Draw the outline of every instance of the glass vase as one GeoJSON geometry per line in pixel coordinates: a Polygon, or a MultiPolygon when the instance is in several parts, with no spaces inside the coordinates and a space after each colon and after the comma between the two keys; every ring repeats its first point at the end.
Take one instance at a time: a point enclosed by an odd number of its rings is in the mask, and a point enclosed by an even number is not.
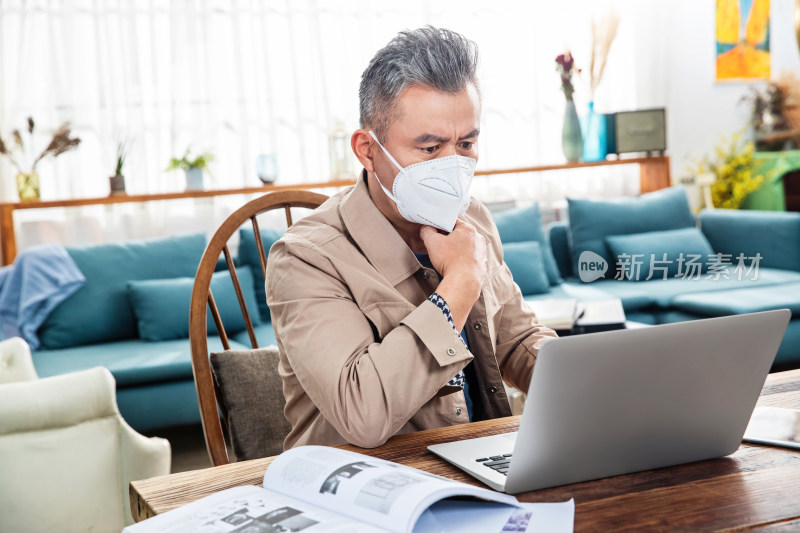
{"type": "Polygon", "coordinates": [[[16,178],[18,195],[21,202],[34,201],[40,200],[40,179],[38,173],[33,171],[29,172],[22,172],[18,173],[16,178]]]}
{"type": "Polygon", "coordinates": [[[605,160],[607,153],[607,145],[605,115],[596,113],[594,109],[594,102],[589,102],[588,114],[584,116],[584,137],[582,161],[593,162],[605,160]]]}
{"type": "Polygon", "coordinates": [[[565,108],[564,119],[562,130],[562,149],[565,157],[568,162],[577,162],[580,158],[583,148],[583,141],[580,124],[575,105],[573,100],[567,100],[565,108]]]}

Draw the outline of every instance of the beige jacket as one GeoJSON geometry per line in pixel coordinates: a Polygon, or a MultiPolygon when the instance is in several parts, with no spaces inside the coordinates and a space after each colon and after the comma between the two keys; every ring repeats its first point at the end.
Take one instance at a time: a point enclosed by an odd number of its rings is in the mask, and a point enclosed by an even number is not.
{"type": "Polygon", "coordinates": [[[285,448],[308,444],[338,445],[347,442],[364,447],[381,446],[391,435],[468,422],[464,393],[445,384],[472,360],[479,390],[471,390],[476,418],[492,418],[511,415],[502,380],[526,392],[539,347],[556,333],[537,323],[535,315],[523,305],[522,296],[502,258],[501,243],[491,215],[481,203],[473,200],[463,219],[475,226],[488,240],[488,276],[466,323],[469,352],[437,306],[427,300],[440,282],[434,270],[423,268],[403,240],[373,202],[363,178],[355,186],[333,196],[310,215],[294,224],[270,250],[267,268],[267,298],[280,351],[280,369],[286,401],[285,416],[293,427],[284,444],[285,448]]]}

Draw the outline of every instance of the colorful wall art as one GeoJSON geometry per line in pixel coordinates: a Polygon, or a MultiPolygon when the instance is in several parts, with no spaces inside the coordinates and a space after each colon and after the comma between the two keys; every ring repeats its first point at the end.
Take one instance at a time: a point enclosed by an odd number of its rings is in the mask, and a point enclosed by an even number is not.
{"type": "Polygon", "coordinates": [[[770,55],[769,38],[770,0],[717,0],[716,25],[716,81],[730,81],[760,79],[768,79],[770,75],[770,55]]]}

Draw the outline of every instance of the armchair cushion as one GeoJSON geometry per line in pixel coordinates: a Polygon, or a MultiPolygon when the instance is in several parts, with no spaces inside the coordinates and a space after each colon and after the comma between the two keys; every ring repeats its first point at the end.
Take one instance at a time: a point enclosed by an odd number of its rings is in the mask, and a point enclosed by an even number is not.
{"type": "MultiPolygon", "coordinates": [[[[158,280],[132,281],[128,283],[129,296],[137,322],[139,335],[143,340],[158,341],[189,338],[189,311],[194,279],[186,277],[158,280]]],[[[234,334],[246,328],[244,318],[240,309],[238,299],[229,272],[223,270],[212,275],[210,288],[227,334],[234,334]]],[[[253,288],[253,276],[249,267],[244,266],[236,269],[245,302],[254,326],[261,323],[260,317],[257,311],[256,299],[253,288]]],[[[210,310],[207,313],[207,332],[213,335],[218,334],[210,310]]]]}
{"type": "Polygon", "coordinates": [[[234,451],[238,460],[245,460],[269,456],[281,453],[283,449],[283,442],[291,428],[283,415],[285,403],[282,380],[278,372],[279,352],[277,347],[272,346],[255,350],[218,352],[210,354],[210,364],[219,389],[223,411],[234,451]]]}

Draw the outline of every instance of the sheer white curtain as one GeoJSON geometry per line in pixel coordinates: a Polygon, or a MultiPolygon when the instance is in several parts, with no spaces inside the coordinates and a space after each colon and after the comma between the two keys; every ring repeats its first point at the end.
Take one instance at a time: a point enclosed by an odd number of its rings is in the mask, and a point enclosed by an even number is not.
{"type": "MultiPolygon", "coordinates": [[[[109,175],[113,174],[116,141],[123,136],[130,143],[125,173],[129,193],[145,193],[182,190],[183,174],[164,172],[170,157],[181,154],[187,146],[215,153],[210,188],[257,185],[254,164],[258,153],[277,153],[280,183],[322,181],[329,178],[328,136],[338,121],[350,131],[358,126],[357,91],[361,73],[373,54],[399,31],[427,24],[451,28],[476,41],[480,48],[483,115],[479,168],[505,168],[563,161],[560,135],[564,103],[553,58],[570,46],[580,66],[588,66],[591,16],[613,7],[621,14],[620,30],[596,99],[599,110],[636,108],[638,95],[659,83],[657,73],[644,90],[635,71],[648,68],[653,58],[641,56],[642,29],[656,25],[658,8],[634,0],[602,1],[584,0],[560,3],[470,0],[458,1],[410,0],[403,3],[363,0],[0,0],[0,132],[6,135],[31,115],[36,119],[40,146],[61,122],[68,119],[82,142],[76,151],[39,166],[44,200],[107,195],[109,175]]],[[[541,176],[521,185],[527,194],[564,194],[563,176],[541,176]]],[[[0,164],[0,201],[16,199],[10,166],[0,164]]],[[[478,186],[486,196],[517,195],[503,179],[478,186]]],[[[569,182],[572,190],[589,193],[598,173],[569,182]]],[[[585,101],[581,83],[575,98],[585,101]]]]}

